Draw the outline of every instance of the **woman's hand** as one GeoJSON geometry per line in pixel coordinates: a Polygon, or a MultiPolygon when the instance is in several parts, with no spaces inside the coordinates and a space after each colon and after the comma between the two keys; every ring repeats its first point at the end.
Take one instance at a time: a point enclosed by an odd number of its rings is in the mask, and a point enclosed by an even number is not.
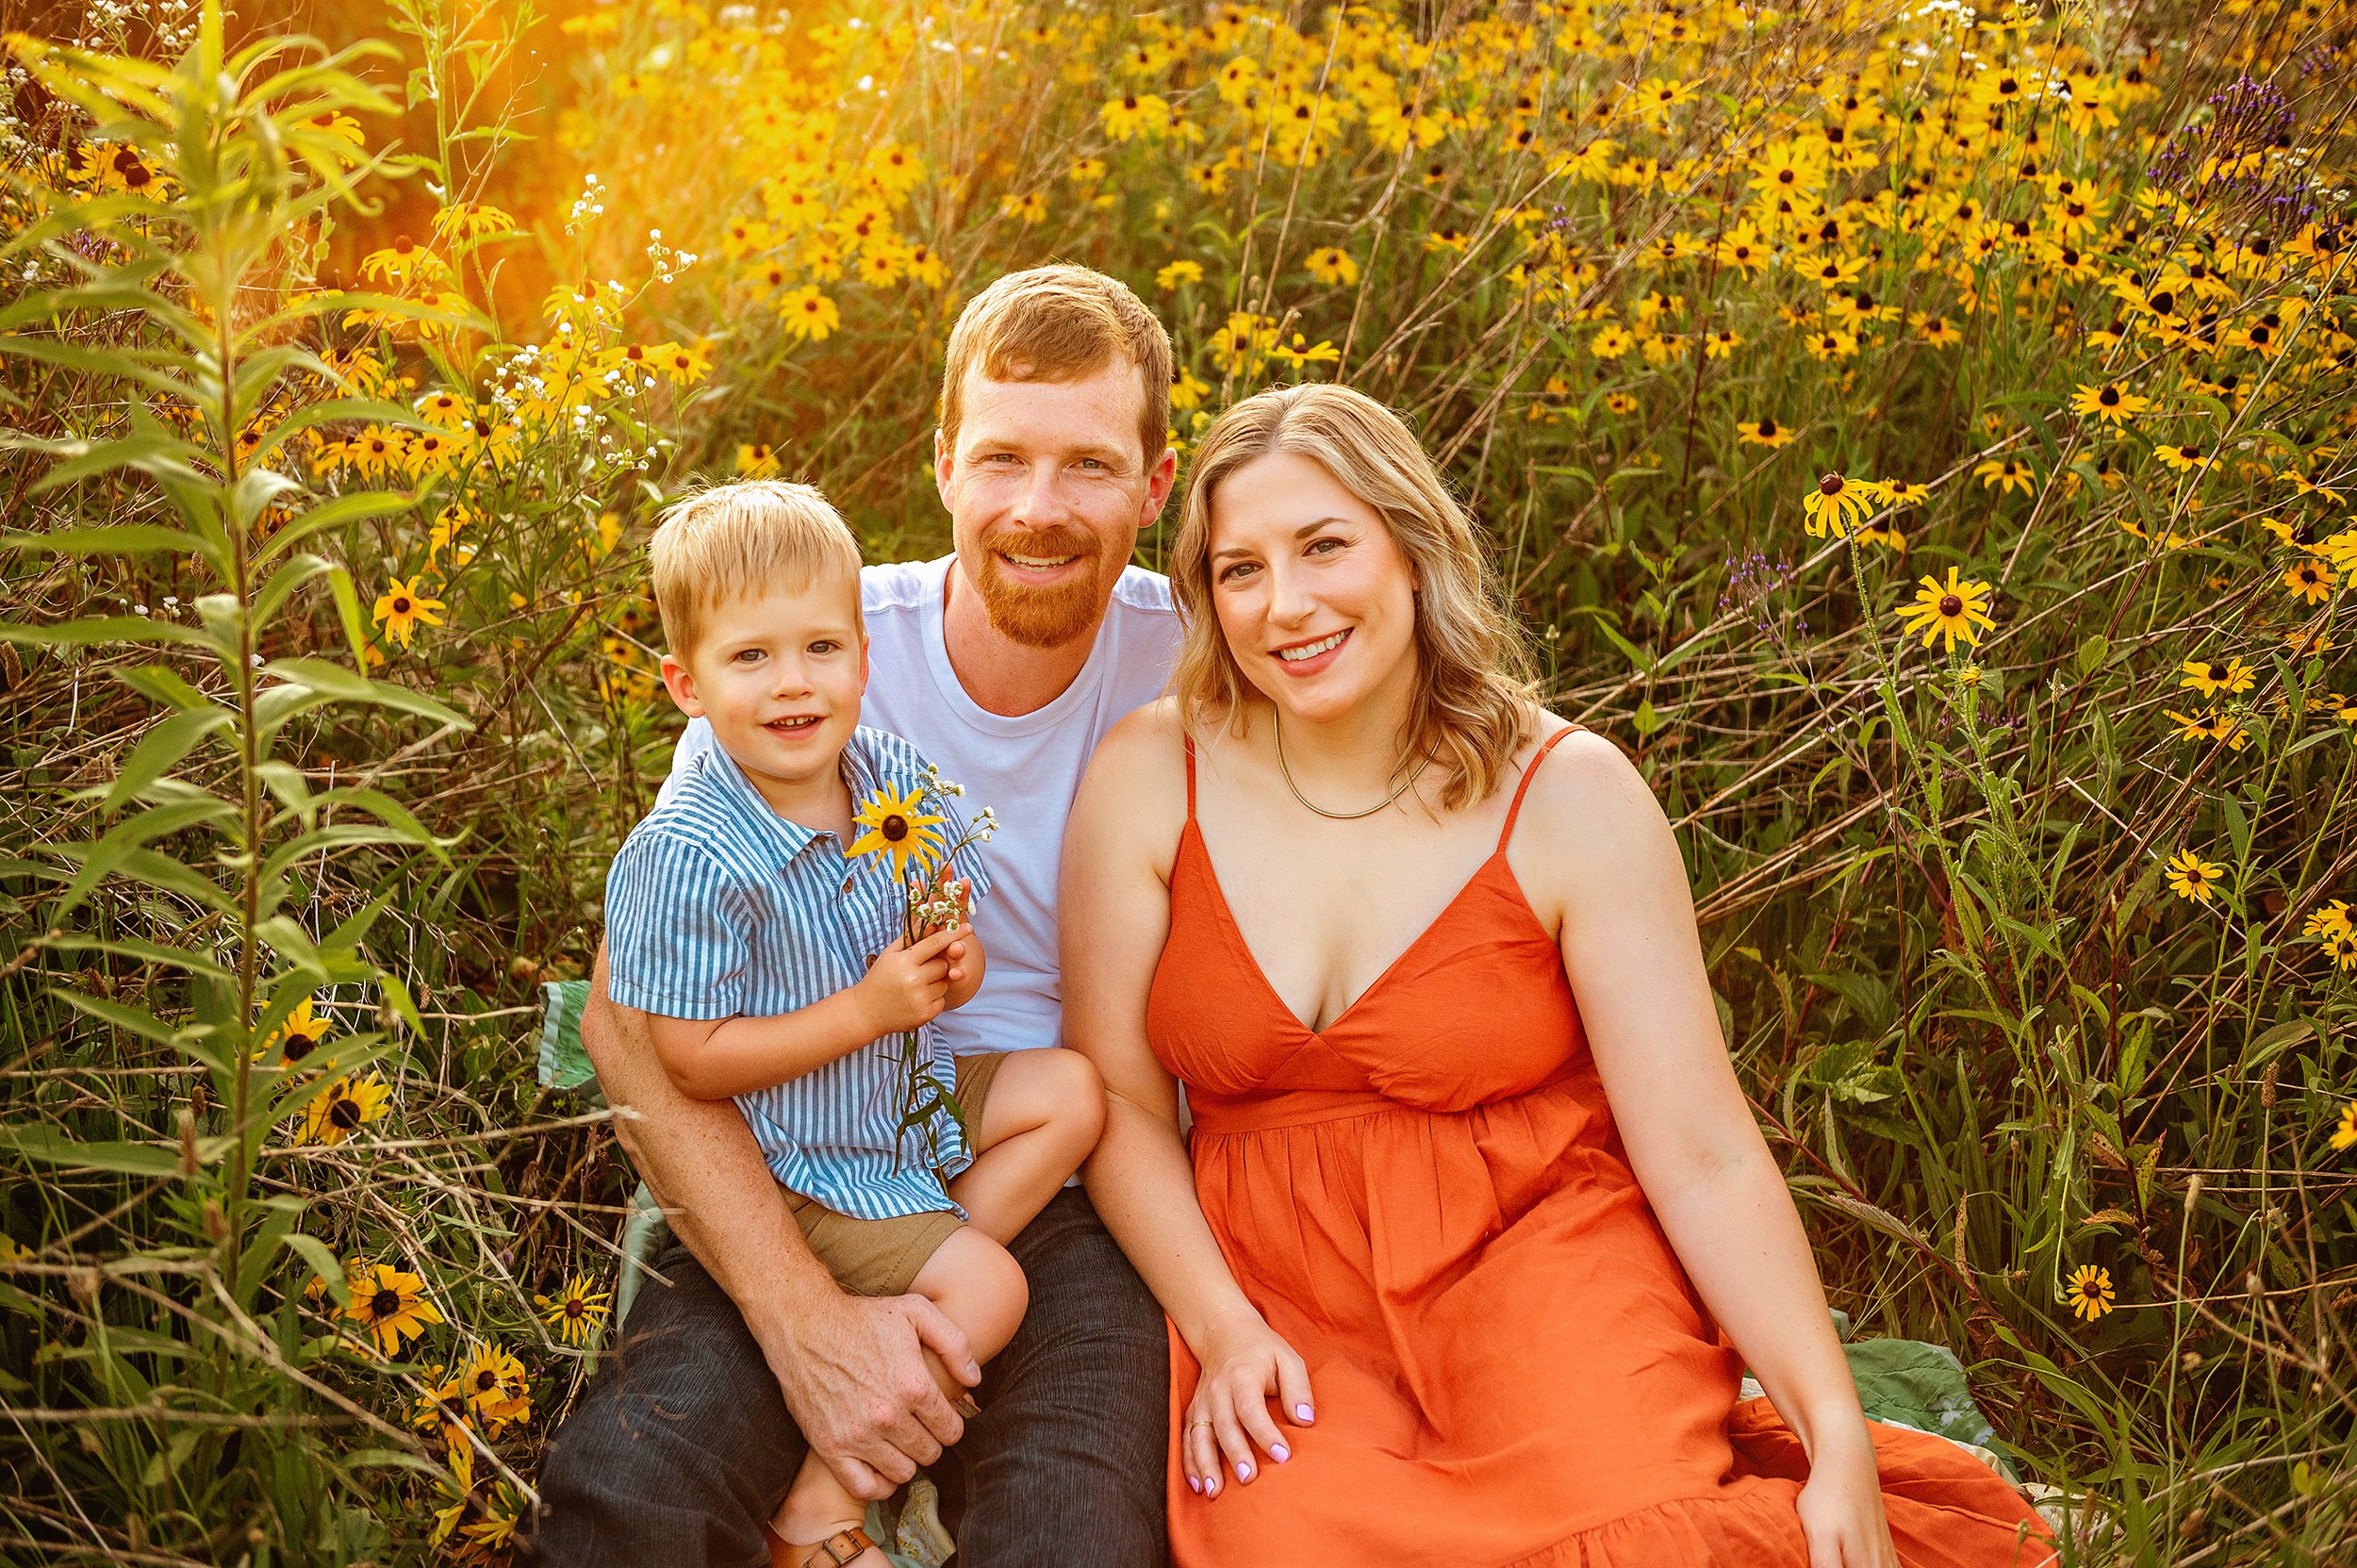
{"type": "Polygon", "coordinates": [[[1809,1549],[1809,1568],[1901,1568],[1886,1516],[1872,1442],[1860,1420],[1855,1434],[1823,1445],[1812,1459],[1810,1477],[1797,1498],[1797,1508],[1809,1549]]]}
{"type": "Polygon", "coordinates": [[[1249,1483],[1259,1471],[1252,1449],[1255,1443],[1277,1463],[1290,1459],[1290,1447],[1268,1411],[1269,1396],[1276,1395],[1290,1423],[1308,1427],[1315,1418],[1306,1363],[1255,1312],[1214,1329],[1200,1349],[1201,1375],[1183,1418],[1180,1456],[1190,1489],[1214,1498],[1223,1485],[1222,1458],[1240,1482],[1249,1483]]]}

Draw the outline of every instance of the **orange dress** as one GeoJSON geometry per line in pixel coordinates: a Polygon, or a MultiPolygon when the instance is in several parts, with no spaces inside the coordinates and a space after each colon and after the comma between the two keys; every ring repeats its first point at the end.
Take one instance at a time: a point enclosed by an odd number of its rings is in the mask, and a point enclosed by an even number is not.
{"type": "MultiPolygon", "coordinates": [[[[1147,1032],[1158,1059],[1188,1086],[1193,1169],[1203,1212],[1243,1292],[1308,1363],[1317,1421],[1289,1437],[1293,1457],[1207,1500],[1187,1490],[1177,1446],[1199,1366],[1173,1329],[1168,1523],[1176,1568],[1243,1568],[1262,1563],[1345,1568],[1644,1568],[1711,1564],[1805,1568],[1809,1558],[1794,1503],[1807,1470],[1798,1441],[1763,1398],[1738,1403],[1740,1360],[1710,1317],[1629,1168],[1556,945],[1533,913],[1506,860],[1527,771],[1493,854],[1407,951],[1324,1032],[1303,1026],[1268,983],[1228,911],[1195,819],[1193,744],[1188,745],[1189,811],[1171,877],[1170,928],[1150,991],[1147,1032]]],[[[2003,1479],[1944,1439],[1876,1424],[1872,1428],[1892,1534],[1908,1568],[1986,1568],[2052,1560],[2045,1527],[2003,1479]]]]}

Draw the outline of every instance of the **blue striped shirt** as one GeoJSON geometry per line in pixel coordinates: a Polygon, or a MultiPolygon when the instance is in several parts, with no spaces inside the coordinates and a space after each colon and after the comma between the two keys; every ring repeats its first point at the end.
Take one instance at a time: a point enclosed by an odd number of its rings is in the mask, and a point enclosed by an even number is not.
{"type": "MultiPolygon", "coordinates": [[[[664,1016],[697,1019],[774,1015],[800,1010],[853,984],[903,931],[904,895],[882,853],[849,859],[833,833],[803,827],[776,814],[722,748],[714,747],[696,757],[668,796],[635,828],[612,863],[606,887],[608,994],[615,1002],[664,1016]]],[[[784,1186],[849,1216],[878,1218],[957,1208],[928,1160],[953,1175],[973,1157],[952,1115],[936,1108],[927,1127],[899,1135],[901,1036],[888,1035],[785,1083],[735,1097],[772,1172],[784,1186]]],[[[847,744],[840,764],[856,802],[886,784],[906,792],[921,781],[926,760],[902,738],[863,725],[847,744]]],[[[930,1024],[916,1032],[926,1070],[946,1093],[955,1091],[952,1056],[930,1024]]],[[[974,846],[956,855],[955,867],[981,897],[989,882],[974,846]]],[[[940,801],[947,843],[965,833],[957,812],[940,801]]]]}

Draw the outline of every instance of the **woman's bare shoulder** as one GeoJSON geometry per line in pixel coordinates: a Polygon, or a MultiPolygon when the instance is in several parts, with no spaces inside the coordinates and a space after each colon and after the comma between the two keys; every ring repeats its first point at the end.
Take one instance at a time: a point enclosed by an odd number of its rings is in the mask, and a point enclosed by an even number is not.
{"type": "Polygon", "coordinates": [[[1185,729],[1176,698],[1165,697],[1129,713],[1107,731],[1090,760],[1076,804],[1075,819],[1096,822],[1102,836],[1161,846],[1175,838],[1186,816],[1185,729]]]}
{"type": "Polygon", "coordinates": [[[1658,799],[1632,761],[1612,740],[1591,730],[1572,726],[1549,714],[1542,721],[1538,742],[1542,744],[1558,730],[1576,729],[1551,749],[1530,781],[1516,835],[1517,845],[1528,844],[1535,864],[1573,881],[1597,886],[1594,878],[1640,873],[1658,867],[1662,847],[1671,847],[1671,865],[1676,865],[1673,841],[1658,799]]]}

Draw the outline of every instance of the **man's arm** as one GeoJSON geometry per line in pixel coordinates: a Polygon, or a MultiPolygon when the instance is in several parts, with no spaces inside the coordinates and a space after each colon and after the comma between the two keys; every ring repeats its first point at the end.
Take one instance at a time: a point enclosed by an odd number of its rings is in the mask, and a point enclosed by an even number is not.
{"type": "Polygon", "coordinates": [[[606,953],[600,945],[582,1024],[582,1041],[616,1115],[617,1133],[665,1211],[674,1231],[735,1303],[780,1384],[786,1404],[808,1442],[856,1496],[880,1500],[962,1435],[963,1423],[930,1376],[922,1352],[929,1347],[961,1381],[973,1386],[981,1377],[963,1332],[923,1296],[867,1298],[846,1294],[811,1251],[741,1115],[731,1102],[691,1099],[673,1086],[656,1054],[648,1014],[614,1005],[606,997],[606,953]]]}

